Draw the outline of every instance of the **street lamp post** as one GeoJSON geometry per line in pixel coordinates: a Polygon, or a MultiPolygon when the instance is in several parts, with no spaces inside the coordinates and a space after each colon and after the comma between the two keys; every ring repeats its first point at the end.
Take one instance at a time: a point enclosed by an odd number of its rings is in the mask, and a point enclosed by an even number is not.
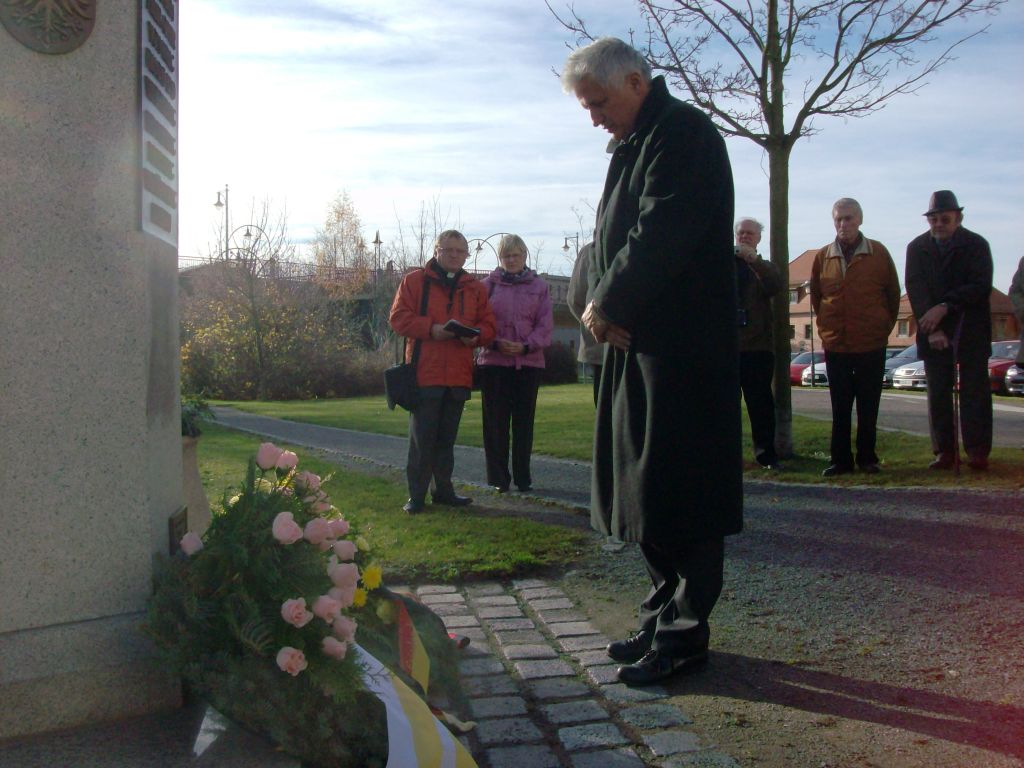
{"type": "Polygon", "coordinates": [[[564,239],[563,252],[568,253],[569,251],[569,245],[568,241],[571,239],[574,240],[575,248],[575,253],[578,258],[580,245],[579,242],[579,234],[577,233],[571,236],[567,235],[564,239]]]}
{"type": "Polygon", "coordinates": [[[498,252],[494,245],[489,242],[492,238],[505,236],[511,233],[499,232],[490,235],[485,238],[473,238],[467,241],[467,246],[476,243],[474,250],[473,248],[474,260],[473,271],[477,272],[477,259],[485,244],[494,252],[496,261],[497,261],[498,252]]]}
{"type": "Polygon", "coordinates": [[[229,188],[227,183],[225,185],[222,202],[220,190],[217,193],[217,199],[214,204],[216,208],[224,208],[224,258],[226,258],[229,250],[229,235],[230,231],[229,214],[229,188]]]}
{"type": "Polygon", "coordinates": [[[808,301],[810,317],[810,339],[811,365],[811,386],[816,387],[815,373],[814,338],[814,316],[813,303],[810,297],[810,279],[799,287],[806,288],[808,292],[808,301]]]}

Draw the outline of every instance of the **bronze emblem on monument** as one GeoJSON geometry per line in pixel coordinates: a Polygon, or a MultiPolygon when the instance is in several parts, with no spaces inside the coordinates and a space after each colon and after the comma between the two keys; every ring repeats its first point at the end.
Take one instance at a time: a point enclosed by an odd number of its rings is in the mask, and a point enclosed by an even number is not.
{"type": "Polygon", "coordinates": [[[70,52],[83,44],[93,30],[97,0],[0,0],[0,21],[13,37],[28,48],[42,53],[59,54],[70,52]]]}

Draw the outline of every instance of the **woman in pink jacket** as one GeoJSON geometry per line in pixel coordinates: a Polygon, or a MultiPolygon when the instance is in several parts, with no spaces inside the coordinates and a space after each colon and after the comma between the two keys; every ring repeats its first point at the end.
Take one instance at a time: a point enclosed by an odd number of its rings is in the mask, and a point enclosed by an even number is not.
{"type": "Polygon", "coordinates": [[[548,284],[526,266],[528,248],[518,235],[505,235],[498,246],[499,267],[484,279],[496,321],[496,340],[481,351],[477,360],[482,399],[483,435],[487,469],[487,482],[499,492],[507,492],[513,479],[520,492],[531,489],[530,461],[533,439],[533,427],[540,374],[545,365],[543,350],[550,345],[553,320],[548,284]],[[512,471],[509,473],[509,447],[511,425],[512,471]]]}

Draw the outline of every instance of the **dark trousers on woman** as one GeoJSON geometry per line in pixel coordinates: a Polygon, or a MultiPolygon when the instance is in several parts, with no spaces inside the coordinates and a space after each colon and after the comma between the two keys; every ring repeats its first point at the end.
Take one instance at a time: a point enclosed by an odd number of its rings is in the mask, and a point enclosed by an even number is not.
{"type": "Polygon", "coordinates": [[[530,467],[536,402],[539,385],[540,369],[533,367],[516,368],[497,366],[482,366],[478,369],[482,400],[483,439],[486,459],[488,485],[508,489],[512,480],[521,490],[532,486],[530,467]],[[511,430],[512,470],[509,473],[509,452],[511,430]]]}
{"type": "MultiPolygon", "coordinates": [[[[987,363],[988,348],[979,351],[960,352],[960,375],[959,413],[963,447],[969,458],[987,458],[991,452],[993,423],[991,388],[987,363]]],[[[951,457],[955,454],[953,394],[955,373],[953,356],[937,356],[925,360],[929,422],[933,453],[951,457]]]]}
{"type": "Polygon", "coordinates": [[[470,389],[462,387],[421,387],[420,392],[420,402],[410,415],[409,430],[410,437],[407,464],[407,481],[410,500],[420,502],[424,500],[432,479],[434,484],[432,495],[434,499],[451,499],[455,494],[451,478],[454,467],[454,446],[465,402],[469,398],[470,389]]]}
{"type": "Polygon", "coordinates": [[[740,352],[740,384],[750,423],[755,457],[759,464],[766,466],[776,464],[778,460],[775,447],[775,436],[776,428],[774,399],[772,389],[772,381],[774,369],[774,356],[771,351],[753,350],[740,352]]]}
{"type": "Polygon", "coordinates": [[[880,463],[876,451],[877,421],[884,371],[885,349],[880,349],[862,353],[837,353],[826,351],[825,356],[832,408],[831,457],[832,464],[851,469],[854,465],[854,455],[851,449],[852,419],[852,409],[855,402],[857,411],[856,462],[861,467],[880,463]]]}
{"type": "Polygon", "coordinates": [[[639,610],[640,631],[654,632],[652,647],[671,656],[684,656],[707,649],[710,636],[709,617],[722,591],[724,564],[724,538],[714,538],[703,540],[670,544],[664,547],[641,542],[640,547],[653,587],[639,610]]]}

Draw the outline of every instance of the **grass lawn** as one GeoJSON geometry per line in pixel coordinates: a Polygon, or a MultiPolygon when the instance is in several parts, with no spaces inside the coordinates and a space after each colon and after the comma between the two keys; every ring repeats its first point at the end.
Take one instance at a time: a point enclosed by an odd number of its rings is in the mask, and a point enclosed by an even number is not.
{"type": "MultiPolygon", "coordinates": [[[[840,485],[962,487],[1018,490],[1024,487],[1024,456],[1019,448],[994,448],[990,458],[991,466],[989,472],[977,473],[965,468],[959,478],[951,472],[937,472],[926,469],[932,457],[928,439],[903,433],[880,430],[878,434],[878,452],[883,461],[883,472],[874,476],[857,473],[827,480],[820,474],[829,461],[830,422],[794,415],[793,430],[796,456],[784,462],[785,469],[770,476],[783,481],[840,485]]],[[[541,388],[538,399],[534,444],[535,453],[580,460],[590,460],[594,419],[592,389],[589,383],[541,388]]],[[[268,402],[227,401],[218,403],[256,414],[349,429],[403,436],[408,432],[408,414],[402,410],[388,411],[381,396],[331,400],[268,402]]],[[[458,441],[462,445],[482,446],[482,435],[479,392],[468,402],[461,424],[458,441]]],[[[744,412],[743,420],[745,469],[748,477],[766,477],[764,471],[753,461],[750,446],[749,423],[744,412]]]]}
{"type": "MultiPolygon", "coordinates": [[[[445,581],[521,576],[539,568],[574,561],[588,541],[586,534],[558,525],[548,525],[516,517],[477,514],[439,506],[430,508],[430,513],[410,517],[400,509],[407,496],[404,484],[388,479],[345,470],[315,457],[308,448],[282,445],[299,454],[300,467],[332,479],[323,486],[341,512],[368,538],[376,556],[385,566],[385,582],[391,585],[428,580],[445,581]]],[[[203,427],[203,434],[198,446],[200,473],[212,508],[216,514],[225,495],[232,496],[244,479],[247,463],[258,447],[259,438],[207,423],[203,427]]]]}

